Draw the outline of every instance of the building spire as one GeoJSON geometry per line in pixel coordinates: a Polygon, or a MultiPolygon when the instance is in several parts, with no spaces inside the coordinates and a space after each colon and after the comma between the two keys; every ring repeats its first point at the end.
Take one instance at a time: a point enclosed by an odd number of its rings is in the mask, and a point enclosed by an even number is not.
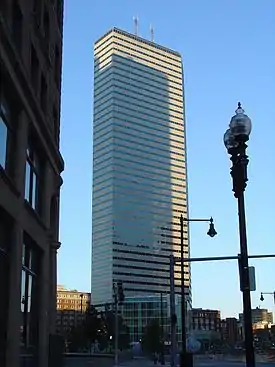
{"type": "Polygon", "coordinates": [[[138,35],[138,24],[139,20],[137,16],[135,16],[133,17],[134,23],[134,32],[137,37],[138,35]]]}
{"type": "Polygon", "coordinates": [[[154,42],[154,26],[153,28],[152,24],[150,24],[150,28],[151,38],[151,42],[154,42]]]}

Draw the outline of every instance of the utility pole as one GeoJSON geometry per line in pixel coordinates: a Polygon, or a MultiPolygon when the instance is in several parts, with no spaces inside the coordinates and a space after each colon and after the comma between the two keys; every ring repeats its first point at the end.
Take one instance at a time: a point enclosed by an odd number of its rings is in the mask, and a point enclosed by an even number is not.
{"type": "Polygon", "coordinates": [[[83,294],[80,294],[81,304],[81,315],[83,311],[83,294]]]}
{"type": "Polygon", "coordinates": [[[164,357],[164,328],[163,311],[163,294],[161,291],[161,365],[163,365],[165,364],[164,357]]]}
{"type": "Polygon", "coordinates": [[[117,296],[116,294],[115,305],[115,366],[118,366],[118,341],[119,333],[118,316],[118,303],[117,296]]]}
{"type": "Polygon", "coordinates": [[[171,327],[171,367],[176,367],[176,324],[177,320],[175,306],[175,291],[174,270],[174,266],[175,260],[173,255],[170,255],[170,307],[171,327]]]}
{"type": "Polygon", "coordinates": [[[118,310],[118,306],[123,302],[125,297],[124,294],[122,283],[123,282],[116,282],[118,283],[113,283],[113,291],[115,310],[115,367],[119,366],[118,365],[118,349],[119,333],[119,329],[118,310]]]}
{"type": "Polygon", "coordinates": [[[186,344],[186,312],[185,295],[184,274],[184,264],[185,264],[183,260],[184,258],[184,245],[183,224],[183,217],[181,214],[180,221],[181,245],[181,332],[182,346],[181,361],[180,365],[182,367],[185,365],[186,359],[186,351],[187,353],[186,344]]]}
{"type": "Polygon", "coordinates": [[[233,189],[234,195],[238,202],[239,231],[240,243],[240,260],[241,290],[243,294],[243,310],[244,320],[245,340],[246,362],[246,367],[255,367],[256,364],[255,359],[253,332],[251,304],[250,285],[249,271],[248,252],[246,225],[245,208],[244,193],[247,185],[248,177],[247,171],[249,160],[246,154],[247,142],[248,141],[252,126],[251,119],[245,114],[240,102],[239,102],[236,110],[236,114],[231,118],[229,126],[224,135],[224,143],[231,160],[232,162],[231,173],[233,184],[233,189]]]}

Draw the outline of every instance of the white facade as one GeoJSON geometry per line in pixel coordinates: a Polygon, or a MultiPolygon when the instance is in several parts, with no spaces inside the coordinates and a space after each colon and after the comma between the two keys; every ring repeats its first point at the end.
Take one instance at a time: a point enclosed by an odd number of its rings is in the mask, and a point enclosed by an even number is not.
{"type": "MultiPolygon", "coordinates": [[[[180,257],[180,214],[188,216],[187,196],[183,79],[182,62],[180,54],[141,38],[115,28],[102,37],[95,43],[94,104],[93,169],[92,236],[92,297],[95,304],[112,301],[112,282],[122,280],[126,296],[143,296],[169,291],[169,254],[180,257]]],[[[176,292],[180,294],[180,265],[175,266],[176,292]]],[[[189,252],[188,225],[186,225],[184,236],[186,257],[189,252]]],[[[186,286],[189,286],[189,270],[186,275],[186,286]]]]}

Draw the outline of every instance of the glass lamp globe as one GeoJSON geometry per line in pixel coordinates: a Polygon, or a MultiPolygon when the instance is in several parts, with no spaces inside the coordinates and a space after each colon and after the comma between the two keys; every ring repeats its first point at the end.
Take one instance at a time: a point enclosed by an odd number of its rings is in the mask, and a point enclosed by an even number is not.
{"type": "Polygon", "coordinates": [[[249,140],[249,136],[251,132],[252,126],[251,119],[245,114],[240,102],[239,101],[238,106],[238,107],[235,112],[237,113],[232,117],[229,126],[232,134],[235,138],[237,142],[240,140],[245,141],[249,140]]]}
{"type": "Polygon", "coordinates": [[[238,146],[238,142],[235,140],[235,136],[232,133],[231,129],[227,129],[224,135],[224,144],[228,152],[230,152],[230,151],[238,146]]]}

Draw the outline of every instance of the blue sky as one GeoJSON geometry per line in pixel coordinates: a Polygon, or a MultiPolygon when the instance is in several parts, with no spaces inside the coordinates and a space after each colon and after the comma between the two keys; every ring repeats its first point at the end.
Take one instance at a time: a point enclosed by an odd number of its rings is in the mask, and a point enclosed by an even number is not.
{"type": "MultiPolygon", "coordinates": [[[[66,287],[89,291],[91,274],[91,199],[92,177],[92,114],[93,92],[93,42],[114,26],[133,32],[133,16],[138,15],[140,36],[150,39],[150,23],[154,25],[156,42],[180,52],[184,60],[190,218],[214,217],[218,236],[213,239],[206,237],[207,223],[191,223],[191,257],[205,256],[236,255],[239,251],[237,203],[233,196],[230,169],[230,161],[223,144],[223,135],[236,108],[237,102],[241,101],[246,112],[252,119],[253,126],[248,152],[250,158],[248,187],[246,193],[247,225],[249,250],[251,254],[275,253],[275,198],[274,191],[275,169],[275,126],[274,122],[275,110],[275,0],[258,1],[254,0],[176,0],[168,2],[163,0],[119,0],[115,1],[65,0],[62,98],[61,149],[67,166],[63,175],[64,183],[62,188],[60,237],[62,244],[58,258],[58,281],[66,287]]],[[[236,262],[193,263],[192,272],[193,306],[197,307],[221,309],[223,316],[237,315],[242,309],[242,298],[239,290],[238,267],[236,262]]],[[[260,305],[260,291],[275,291],[275,259],[250,261],[256,267],[257,285],[258,291],[252,294],[253,307],[260,305]]],[[[272,297],[267,297],[262,306],[275,310],[272,297]]]]}

